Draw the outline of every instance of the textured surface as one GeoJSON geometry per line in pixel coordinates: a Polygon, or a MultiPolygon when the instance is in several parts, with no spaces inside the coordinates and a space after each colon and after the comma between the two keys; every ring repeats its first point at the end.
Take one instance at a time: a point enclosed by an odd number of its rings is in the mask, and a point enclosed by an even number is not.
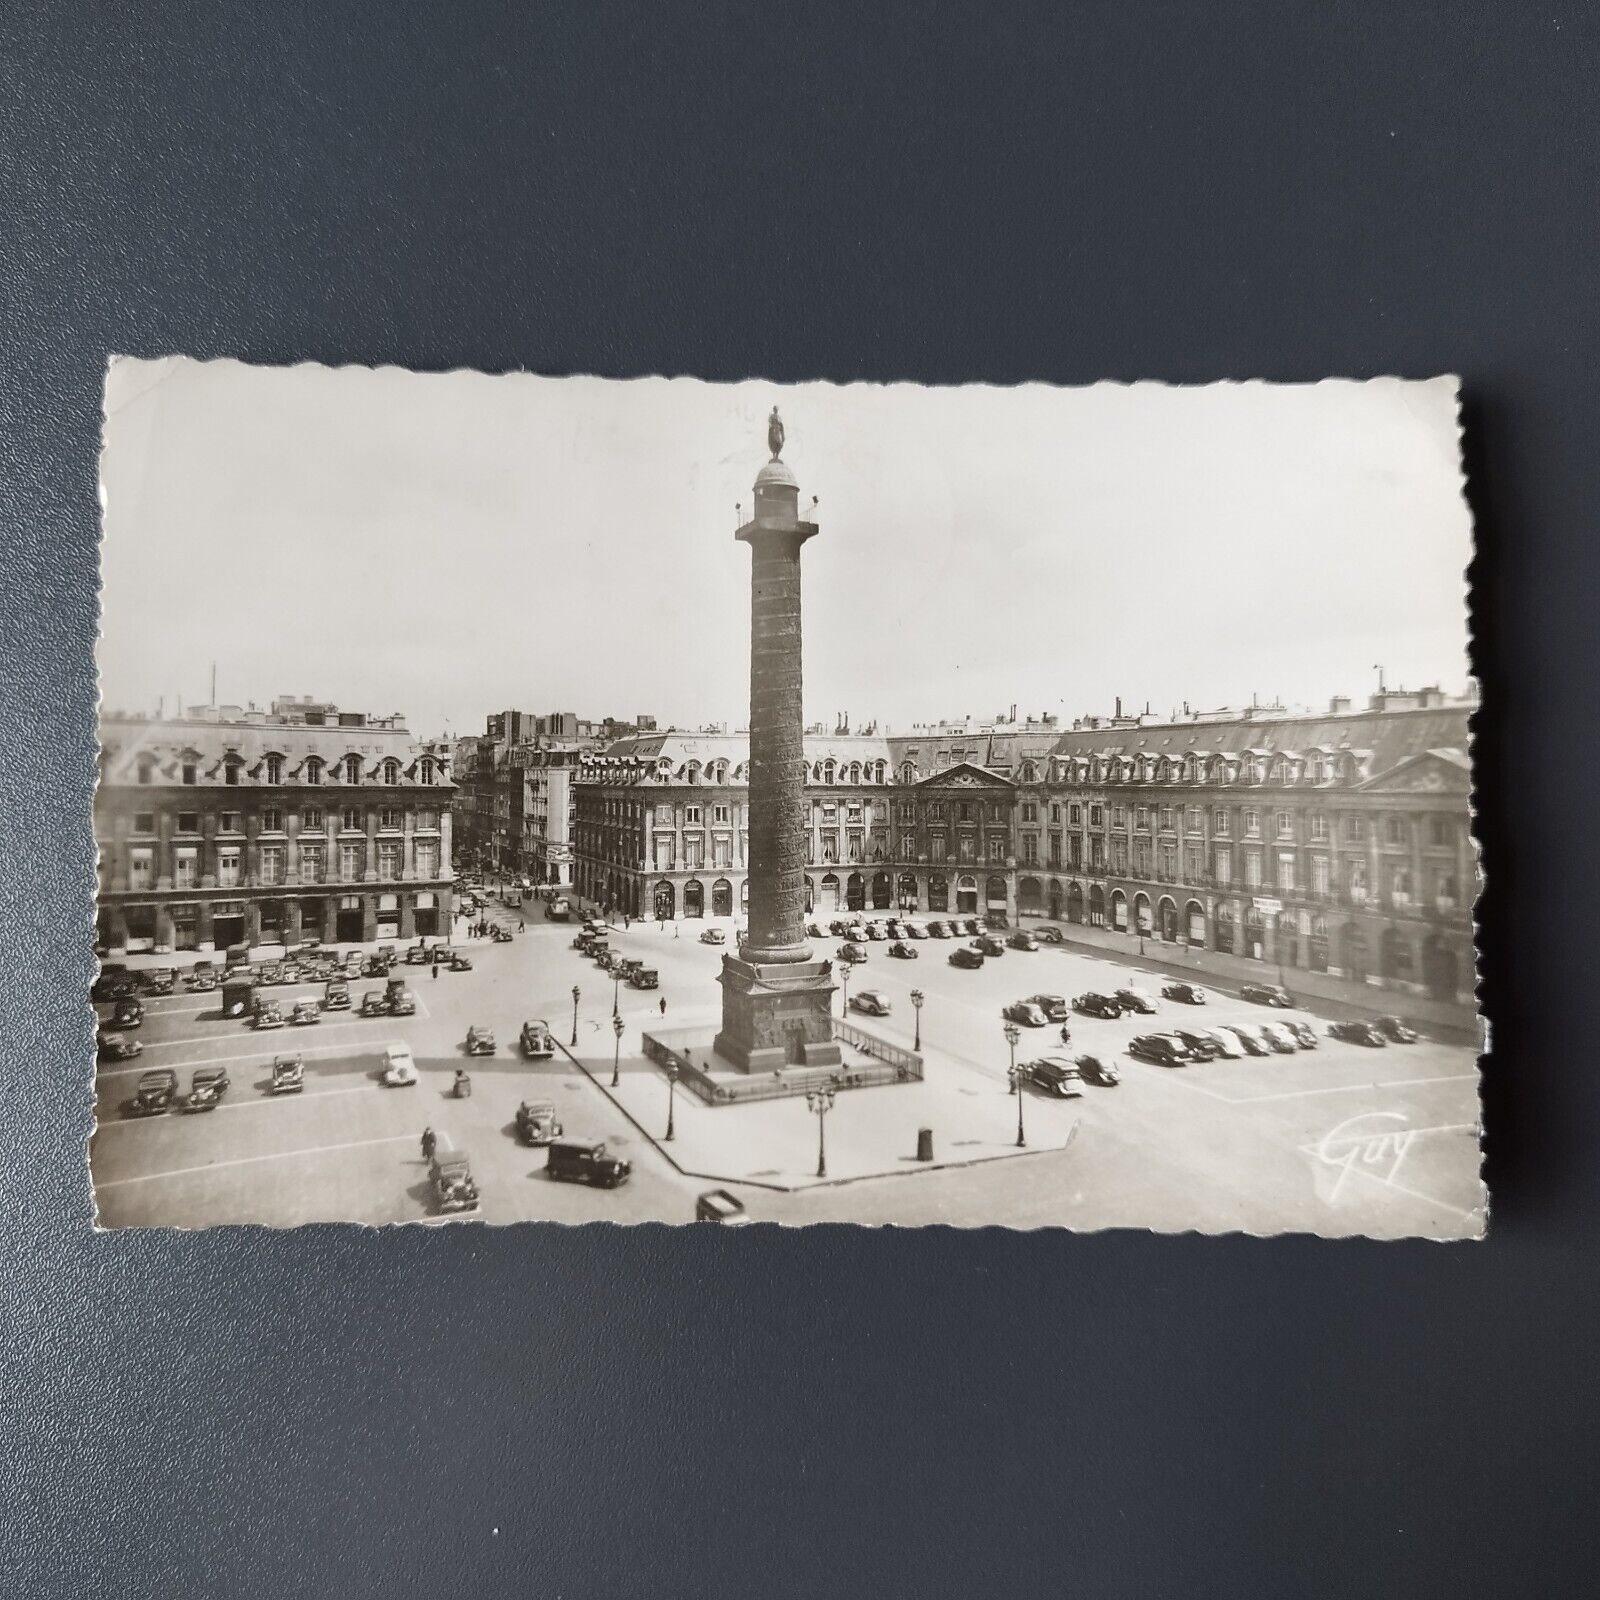
{"type": "MultiPolygon", "coordinates": [[[[1600,513],[1594,7],[1261,3],[834,7],[233,3],[14,4],[0,16],[0,500],[3,1198],[0,1567],[10,1596],[567,1595],[1507,1595],[1592,1588],[1600,1108],[1582,961],[1597,888],[1589,821],[1600,513]],[[685,1229],[91,1235],[85,1174],[90,780],[94,769],[95,481],[100,374],[111,350],[551,371],[981,381],[1463,373],[1478,560],[1488,1005],[1499,1051],[1485,1081],[1495,1228],[1483,1247],[1093,1236],[685,1229]]],[[[1089,596],[1126,609],[1131,668],[1143,622],[1135,595],[1089,596]]]]}

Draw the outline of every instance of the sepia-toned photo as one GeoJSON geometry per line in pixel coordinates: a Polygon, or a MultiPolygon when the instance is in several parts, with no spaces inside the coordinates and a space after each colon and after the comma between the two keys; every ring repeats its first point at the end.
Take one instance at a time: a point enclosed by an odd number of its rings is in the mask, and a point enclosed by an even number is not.
{"type": "Polygon", "coordinates": [[[169,360],[112,362],[105,397],[92,1187],[101,1227],[558,1221],[890,1224],[1478,1238],[1487,1224],[1480,1167],[1467,568],[1472,558],[1453,379],[1002,388],[634,381],[169,360]]]}

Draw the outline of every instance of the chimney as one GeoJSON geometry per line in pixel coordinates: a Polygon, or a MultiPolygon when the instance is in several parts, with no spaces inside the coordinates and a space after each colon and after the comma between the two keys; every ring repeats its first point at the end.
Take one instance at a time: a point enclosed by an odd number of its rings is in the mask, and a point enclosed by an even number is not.
{"type": "Polygon", "coordinates": [[[1122,715],[1122,702],[1120,696],[1117,696],[1115,700],[1115,709],[1114,716],[1120,719],[1122,715]]]}

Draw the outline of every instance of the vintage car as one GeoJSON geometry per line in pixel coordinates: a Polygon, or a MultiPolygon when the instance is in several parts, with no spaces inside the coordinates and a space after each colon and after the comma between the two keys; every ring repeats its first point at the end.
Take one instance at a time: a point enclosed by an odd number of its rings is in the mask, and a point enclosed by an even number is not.
{"type": "Polygon", "coordinates": [[[889,956],[901,959],[919,959],[919,953],[912,945],[903,940],[897,940],[891,943],[887,952],[889,956]]]}
{"type": "Polygon", "coordinates": [[[310,999],[303,999],[294,1002],[290,1019],[292,1024],[298,1026],[317,1024],[321,1022],[321,1009],[317,1001],[310,999]]]}
{"type": "Polygon", "coordinates": [[[303,1058],[297,1054],[276,1056],[272,1062],[269,1092],[273,1095],[302,1092],[304,1088],[304,1071],[303,1058]]]}
{"type": "Polygon", "coordinates": [[[930,938],[941,939],[947,939],[953,936],[951,927],[947,921],[940,919],[932,919],[927,925],[927,933],[930,938]]]}
{"type": "Polygon", "coordinates": [[[214,1110],[221,1101],[229,1086],[229,1078],[225,1069],[218,1067],[196,1069],[192,1076],[191,1086],[184,1104],[186,1111],[193,1112],[214,1110]]]}
{"type": "Polygon", "coordinates": [[[1272,1048],[1262,1033],[1253,1024],[1231,1023],[1224,1025],[1225,1029],[1235,1037],[1248,1055],[1262,1057],[1270,1054],[1272,1048]]]}
{"type": "Polygon", "coordinates": [[[150,969],[138,975],[139,988],[145,996],[160,997],[172,995],[176,986],[177,976],[173,969],[150,969]]]}
{"type": "Polygon", "coordinates": [[[974,970],[982,968],[985,958],[981,952],[973,948],[963,946],[953,951],[948,958],[948,964],[960,968],[974,970]]]}
{"type": "Polygon", "coordinates": [[[322,1004],[325,1010],[348,1010],[351,1006],[351,997],[347,981],[341,977],[327,981],[322,1004]]]}
{"type": "Polygon", "coordinates": [[[546,1145],[563,1134],[564,1129],[557,1118],[555,1104],[547,1102],[523,1102],[518,1108],[515,1123],[519,1138],[526,1144],[532,1146],[546,1145]]]}
{"type": "Polygon", "coordinates": [[[718,927],[710,927],[703,930],[699,937],[699,943],[710,945],[722,945],[726,943],[725,931],[718,927]]]}
{"type": "Polygon", "coordinates": [[[127,995],[117,1000],[107,1026],[118,1029],[130,1029],[142,1026],[145,1019],[145,1009],[142,999],[133,995],[127,995]]]}
{"type": "Polygon", "coordinates": [[[629,984],[634,988],[643,990],[656,989],[659,985],[659,975],[656,969],[648,967],[640,966],[628,979],[629,984]]]}
{"type": "Polygon", "coordinates": [[[621,977],[625,980],[630,980],[636,972],[642,968],[644,962],[637,958],[624,958],[620,961],[619,972],[621,977]]]}
{"type": "Polygon", "coordinates": [[[751,1220],[742,1202],[725,1189],[715,1189],[701,1194],[697,1197],[695,1208],[695,1221],[729,1226],[749,1224],[751,1220]]]}
{"type": "Polygon", "coordinates": [[[579,1181],[602,1187],[616,1187],[631,1176],[631,1162],[609,1154],[604,1141],[561,1139],[550,1143],[546,1169],[548,1177],[553,1180],[579,1181]]]}
{"type": "Polygon", "coordinates": [[[1005,942],[1009,948],[1022,951],[1036,951],[1040,948],[1039,941],[1030,931],[1016,930],[1009,935],[1005,942]]]}
{"type": "Polygon", "coordinates": [[[1178,1035],[1171,1033],[1154,1033],[1134,1037],[1128,1044],[1128,1053],[1138,1059],[1162,1066],[1179,1066],[1189,1064],[1195,1060],[1194,1054],[1178,1035]]]}
{"type": "Polygon", "coordinates": [[[620,976],[624,958],[619,953],[607,947],[596,949],[594,958],[595,964],[607,974],[620,976]]]}
{"type": "Polygon", "coordinates": [[[202,958],[196,962],[192,968],[186,981],[192,985],[197,980],[210,979],[215,980],[217,975],[214,964],[210,959],[202,958]]]}
{"type": "Polygon", "coordinates": [[[1027,997],[1028,1001],[1038,1007],[1051,1023],[1060,1023],[1068,1021],[1070,1017],[1070,1009],[1064,997],[1052,994],[1035,994],[1027,997]]]}
{"type": "Polygon", "coordinates": [[[97,1031],[97,1054],[103,1060],[118,1062],[136,1059],[142,1054],[143,1046],[138,1039],[122,1034],[109,1033],[103,1030],[97,1031]]]}
{"type": "Polygon", "coordinates": [[[1135,986],[1120,988],[1114,992],[1114,997],[1121,1006],[1125,1014],[1137,1013],[1146,1015],[1155,1014],[1157,1009],[1154,1001],[1147,991],[1135,986]]]}
{"type": "Polygon", "coordinates": [[[1160,990],[1163,998],[1187,1004],[1198,1005],[1206,1003],[1206,991],[1199,986],[1185,981],[1175,981],[1164,984],[1160,990]]]}
{"type": "Polygon", "coordinates": [[[471,1174],[469,1161],[465,1152],[458,1150],[437,1150],[430,1161],[430,1175],[436,1209],[443,1214],[477,1210],[480,1200],[479,1190],[471,1174]]]}
{"type": "Polygon", "coordinates": [[[571,942],[571,948],[581,953],[587,954],[595,936],[592,930],[585,928],[578,933],[571,942]]]}
{"type": "Polygon", "coordinates": [[[1220,1058],[1235,1059],[1242,1059],[1247,1053],[1238,1035],[1225,1025],[1202,1030],[1203,1036],[1209,1039],[1216,1048],[1216,1053],[1220,1058]]]}
{"type": "Polygon", "coordinates": [[[284,962],[266,962],[256,969],[256,982],[263,986],[278,986],[288,981],[284,962]]]}
{"type": "Polygon", "coordinates": [[[486,1026],[474,1024],[469,1027],[466,1038],[466,1053],[470,1056],[479,1056],[494,1055],[498,1049],[494,1030],[486,1026]]]}
{"type": "Polygon", "coordinates": [[[866,989],[851,996],[849,1002],[850,1009],[872,1016],[882,1017],[890,1015],[891,1008],[889,1000],[881,991],[866,989]]]}
{"type": "Polygon", "coordinates": [[[1390,1042],[1407,1044],[1417,1042],[1420,1034],[1397,1015],[1383,1015],[1374,1019],[1373,1024],[1390,1042]]]}
{"type": "Polygon", "coordinates": [[[555,1043],[548,1025],[543,1019],[531,1019],[524,1022],[519,1034],[519,1046],[524,1056],[530,1059],[550,1059],[555,1053],[555,1043]]]}
{"type": "Polygon", "coordinates": [[[1296,1035],[1282,1023],[1270,1022],[1261,1025],[1261,1031],[1266,1038],[1270,1048],[1277,1053],[1291,1054],[1296,1053],[1299,1047],[1296,1035]]]}
{"type": "Polygon", "coordinates": [[[1031,1027],[1044,1027],[1048,1020],[1043,1010],[1031,1001],[1024,1000],[1011,1003],[1003,1009],[1002,1016],[1007,1021],[1031,1027]]]}
{"type": "Polygon", "coordinates": [[[1006,947],[1000,941],[985,934],[976,936],[972,942],[972,946],[986,957],[998,957],[1004,955],[1006,947]]]}
{"type": "Polygon", "coordinates": [[[381,1081],[387,1086],[414,1086],[420,1081],[410,1046],[403,1043],[395,1043],[386,1048],[381,1081]]]}
{"type": "Polygon", "coordinates": [[[1061,945],[1065,942],[1064,937],[1060,929],[1052,926],[1042,926],[1036,930],[1035,936],[1041,944],[1061,945]]]}
{"type": "Polygon", "coordinates": [[[1214,1060],[1221,1056],[1223,1052],[1217,1040],[1208,1032],[1180,1028],[1173,1030],[1176,1035],[1189,1049],[1197,1063],[1214,1060]]]}
{"type": "Polygon", "coordinates": [[[186,986],[191,993],[207,993],[214,992],[218,986],[218,980],[214,973],[208,972],[190,977],[187,981],[186,986]]]}
{"type": "Polygon", "coordinates": [[[1328,1030],[1330,1037],[1346,1042],[1356,1043],[1368,1047],[1384,1047],[1387,1043],[1385,1036],[1374,1024],[1364,1021],[1352,1020],[1332,1023],[1328,1030]]]}
{"type": "Polygon", "coordinates": [[[419,944],[407,948],[403,959],[406,965],[429,965],[433,959],[433,954],[425,945],[419,944]]]}
{"type": "Polygon", "coordinates": [[[855,964],[864,963],[868,958],[868,952],[859,944],[852,941],[847,941],[838,947],[836,958],[840,961],[847,964],[855,964]]]}
{"type": "Polygon", "coordinates": [[[387,1000],[383,994],[373,989],[363,993],[360,1006],[360,1016],[365,1017],[387,1016],[389,1012],[387,1000]]]}
{"type": "Polygon", "coordinates": [[[811,920],[806,923],[806,932],[809,937],[821,939],[824,935],[822,927],[818,922],[811,920]]]}
{"type": "Polygon", "coordinates": [[[964,918],[961,923],[961,930],[970,936],[982,936],[987,934],[988,928],[983,919],[975,918],[964,918]]]}
{"type": "Polygon", "coordinates": [[[1117,1086],[1120,1082],[1120,1074],[1114,1064],[1092,1055],[1083,1054],[1074,1057],[1074,1063],[1084,1081],[1102,1087],[1117,1086]]]}
{"type": "Polygon", "coordinates": [[[121,964],[107,964],[102,967],[91,988],[91,1000],[95,1003],[109,1003],[124,996],[137,993],[139,988],[138,979],[121,964]]]}
{"type": "Polygon", "coordinates": [[[913,922],[909,922],[904,925],[903,931],[905,936],[914,941],[926,940],[929,935],[927,927],[921,924],[913,922]]]}
{"type": "Polygon", "coordinates": [[[1292,998],[1286,990],[1279,986],[1252,982],[1243,984],[1240,989],[1241,998],[1268,1006],[1284,1008],[1292,1007],[1294,1003],[1292,998]]]}
{"type": "Polygon", "coordinates": [[[473,970],[473,964],[471,960],[464,952],[455,951],[450,954],[448,961],[440,964],[447,966],[448,970],[455,972],[464,972],[473,970]]]}
{"type": "Polygon", "coordinates": [[[139,1078],[133,1096],[126,1104],[125,1111],[128,1116],[138,1117],[161,1114],[169,1110],[177,1097],[177,1075],[171,1068],[161,1068],[144,1072],[139,1078]]]}
{"type": "Polygon", "coordinates": [[[1073,1098],[1081,1096],[1077,1086],[1080,1075],[1075,1062],[1066,1056],[1052,1055],[1027,1063],[1023,1069],[1025,1081],[1033,1087],[1048,1095],[1059,1098],[1073,1098]]]}
{"type": "Polygon", "coordinates": [[[514,934],[509,929],[499,925],[495,925],[490,928],[490,937],[492,942],[498,943],[513,942],[514,934]]]}
{"type": "Polygon", "coordinates": [[[1080,1014],[1111,1020],[1121,1017],[1123,1009],[1119,1001],[1114,998],[1094,992],[1088,992],[1077,997],[1073,1002],[1073,1008],[1080,1014]]]}
{"type": "Polygon", "coordinates": [[[874,922],[865,925],[864,931],[867,939],[876,942],[886,941],[890,936],[886,927],[879,923],[874,922]]]}
{"type": "Polygon", "coordinates": [[[398,987],[391,981],[388,996],[388,1005],[390,1013],[395,1016],[407,1016],[414,1015],[416,1010],[416,997],[413,991],[403,985],[398,987]]]}
{"type": "Polygon", "coordinates": [[[256,1029],[265,1031],[285,1027],[285,1019],[282,1007],[277,1001],[261,1001],[256,1005],[253,1021],[256,1029]]]}
{"type": "Polygon", "coordinates": [[[241,1018],[253,1015],[259,1004],[258,986],[249,977],[236,975],[224,980],[221,986],[222,1003],[221,1007],[222,1015],[227,1018],[241,1018]]]}
{"type": "Polygon", "coordinates": [[[371,953],[364,959],[362,966],[362,977],[386,977],[389,970],[389,963],[384,957],[376,953],[371,953]]]}

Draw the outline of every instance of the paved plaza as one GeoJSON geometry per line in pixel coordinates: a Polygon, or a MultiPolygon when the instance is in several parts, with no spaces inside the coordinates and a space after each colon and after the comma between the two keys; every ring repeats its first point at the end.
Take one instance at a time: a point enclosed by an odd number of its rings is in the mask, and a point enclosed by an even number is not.
{"type": "MultiPolygon", "coordinates": [[[[924,1082],[841,1092],[826,1119],[827,1180],[817,1178],[817,1121],[800,1098],[709,1108],[679,1085],[667,1144],[669,1084],[639,1050],[643,1030],[716,1023],[722,949],[697,942],[708,922],[635,925],[612,944],[660,970],[659,992],[620,987],[570,947],[575,925],[546,922],[536,906],[511,944],[470,941],[471,973],[409,968],[420,1004],[411,1019],[328,1013],[320,1024],[261,1035],[221,1014],[216,994],[148,1000],[141,1060],[98,1071],[92,1171],[103,1226],[350,1221],[373,1224],[433,1221],[420,1135],[426,1125],[469,1156],[483,1196],[480,1221],[687,1221],[706,1187],[730,1188],[758,1221],[1278,1230],[1454,1237],[1478,1232],[1476,1060],[1470,1044],[1432,1039],[1376,1051],[1326,1038],[1328,1016],[1299,1011],[1323,1037],[1317,1051],[1167,1069],[1130,1060],[1126,1040],[1154,1027],[1262,1019],[1262,1010],[1216,988],[1202,1010],[1161,1001],[1159,1018],[1073,1019],[1073,1047],[1116,1060],[1123,1082],[1062,1102],[1028,1091],[1022,1107],[1026,1145],[1019,1150],[1000,1007],[1033,992],[1073,994],[1159,980],[1132,964],[1069,946],[1010,952],[974,972],[948,966],[952,941],[922,941],[917,961],[894,960],[877,944],[851,983],[883,990],[893,1006],[880,1031],[910,1044],[913,986],[923,989],[924,1082]],[[551,1099],[569,1135],[601,1139],[634,1164],[630,1182],[612,1191],[550,1181],[543,1152],[515,1138],[514,1111],[522,1099],[551,1099]],[[173,1066],[184,1088],[195,1067],[225,1065],[232,1087],[218,1111],[131,1120],[120,1109],[143,1069],[173,1066]],[[546,1017],[564,1047],[573,1037],[572,987],[578,986],[577,1046],[542,1064],[522,1061],[515,1040],[525,1018],[546,1017]],[[265,1092],[272,1055],[292,1048],[306,1055],[306,1092],[276,1099],[265,1092]],[[385,1088],[378,1080],[386,1044],[409,1042],[423,1079],[415,1088],[385,1088]],[[474,1022],[496,1028],[499,1054],[466,1062],[464,1036],[474,1022]],[[471,1098],[454,1099],[450,1081],[464,1063],[474,1078],[471,1098]],[[625,1023],[613,1087],[613,996],[625,1023]],[[917,1160],[921,1129],[932,1133],[932,1163],[917,1160]]],[[[1023,1029],[1019,1061],[1060,1048],[1053,1029],[1023,1029]]],[[[310,985],[271,991],[286,1000],[314,995],[310,985]]]]}

